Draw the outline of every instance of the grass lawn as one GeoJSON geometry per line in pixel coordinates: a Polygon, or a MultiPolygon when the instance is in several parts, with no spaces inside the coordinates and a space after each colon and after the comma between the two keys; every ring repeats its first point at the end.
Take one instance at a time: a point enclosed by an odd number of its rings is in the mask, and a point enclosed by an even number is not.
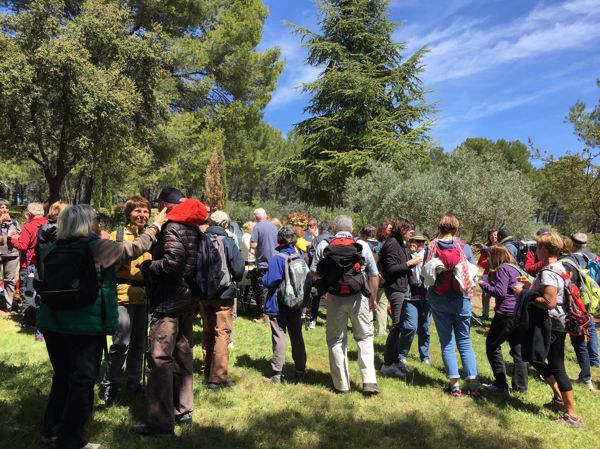
{"type": "MultiPolygon", "coordinates": [[[[247,317],[239,317],[234,324],[235,345],[230,362],[231,378],[239,384],[233,391],[215,392],[205,389],[198,371],[202,354],[198,344],[195,351],[195,408],[193,426],[176,429],[175,439],[146,439],[128,433],[129,426],[144,419],[144,403],[123,394],[121,403],[108,409],[99,403],[86,429],[89,441],[102,443],[103,448],[211,449],[240,448],[432,448],[506,449],[511,448],[600,448],[600,394],[591,394],[580,384],[574,384],[576,404],[586,426],[579,429],[568,428],[552,423],[559,415],[542,407],[551,397],[550,390],[531,369],[529,393],[525,394],[486,394],[481,402],[466,397],[455,399],[441,392],[445,379],[438,340],[432,324],[431,366],[421,364],[417,357],[410,360],[415,371],[404,380],[378,377],[382,392],[378,397],[365,398],[359,393],[360,378],[356,361],[356,346],[350,336],[349,345],[354,393],[340,397],[331,392],[324,324],[322,318],[317,329],[305,333],[309,373],[302,383],[289,382],[280,386],[264,382],[263,376],[269,374],[271,343],[269,326],[253,324],[247,317]]],[[[10,318],[4,315],[0,319],[0,449],[42,448],[40,437],[41,423],[52,374],[44,344],[35,343],[33,333],[21,331],[10,318]]],[[[481,328],[474,327],[472,333],[482,382],[489,382],[491,374],[484,347],[485,334],[481,328]]],[[[578,371],[573,351],[567,353],[570,378],[576,378],[578,371]]],[[[376,367],[381,365],[385,339],[376,340],[376,367]]],[[[288,379],[293,379],[294,368],[292,363],[285,368],[288,379]]],[[[592,373],[597,384],[600,370],[594,368],[592,373]]]]}

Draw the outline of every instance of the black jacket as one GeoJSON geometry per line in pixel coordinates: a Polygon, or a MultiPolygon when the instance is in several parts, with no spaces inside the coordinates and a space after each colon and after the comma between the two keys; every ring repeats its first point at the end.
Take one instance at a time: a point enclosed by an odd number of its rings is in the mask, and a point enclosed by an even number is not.
{"type": "Polygon", "coordinates": [[[552,323],[547,310],[541,309],[531,304],[537,297],[541,296],[540,291],[528,290],[523,290],[517,299],[517,304],[515,310],[514,325],[515,329],[520,333],[522,340],[522,357],[525,362],[538,363],[545,363],[548,354],[551,341],[552,327],[552,323]]]}
{"type": "Polygon", "coordinates": [[[188,226],[180,223],[169,221],[163,227],[157,238],[157,242],[152,251],[152,261],[148,267],[145,277],[150,283],[149,301],[149,308],[152,313],[166,315],[177,314],[193,310],[194,306],[194,301],[191,294],[190,283],[194,276],[196,268],[196,261],[200,231],[197,226],[188,226]]]}
{"type": "Polygon", "coordinates": [[[382,276],[384,280],[384,287],[390,289],[394,292],[406,292],[409,287],[409,279],[411,272],[411,267],[408,266],[408,261],[410,257],[409,251],[401,238],[390,236],[384,243],[379,254],[379,262],[382,276]]]}
{"type": "Polygon", "coordinates": [[[227,289],[223,291],[219,297],[220,300],[230,300],[235,298],[237,291],[237,287],[236,283],[242,280],[245,268],[245,262],[240,250],[237,248],[233,239],[229,237],[225,229],[219,226],[210,226],[206,231],[207,234],[220,235],[227,237],[224,240],[225,251],[227,258],[227,265],[233,282],[232,282],[227,289]]]}

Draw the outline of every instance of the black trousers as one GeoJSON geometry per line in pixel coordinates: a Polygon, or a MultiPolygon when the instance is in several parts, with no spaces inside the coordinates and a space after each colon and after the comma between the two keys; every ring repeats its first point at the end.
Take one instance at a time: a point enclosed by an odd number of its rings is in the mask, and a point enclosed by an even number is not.
{"type": "Polygon", "coordinates": [[[572,390],[572,385],[566,371],[564,363],[564,352],[566,333],[553,330],[551,336],[551,342],[547,359],[547,363],[531,363],[534,367],[545,380],[553,375],[561,392],[567,392],[572,390]]]}
{"type": "Polygon", "coordinates": [[[100,368],[105,336],[69,335],[47,331],[43,331],[45,341],[49,357],[54,371],[52,379],[52,384],[44,418],[43,434],[47,436],[58,436],[57,447],[61,449],[78,449],[86,445],[87,441],[82,435],[84,425],[92,413],[94,398],[94,387],[100,368]]]}
{"type": "Polygon", "coordinates": [[[505,316],[497,314],[493,318],[489,332],[486,339],[486,353],[495,378],[495,385],[502,388],[508,388],[505,364],[502,353],[501,346],[504,342],[508,341],[510,346],[510,353],[513,358],[514,366],[512,377],[512,389],[523,392],[528,389],[528,368],[521,355],[521,337],[518,332],[514,328],[513,324],[514,318],[511,316],[505,316]]]}
{"type": "Polygon", "coordinates": [[[263,284],[262,278],[267,271],[267,268],[256,268],[253,273],[251,280],[251,284],[254,294],[255,301],[257,306],[257,312],[258,318],[264,314],[264,309],[266,298],[268,291],[263,284]]]}
{"type": "Polygon", "coordinates": [[[384,355],[384,365],[390,365],[398,362],[399,352],[399,337],[403,327],[402,314],[403,303],[408,292],[399,292],[386,288],[385,292],[392,310],[392,325],[387,337],[384,355]]]}

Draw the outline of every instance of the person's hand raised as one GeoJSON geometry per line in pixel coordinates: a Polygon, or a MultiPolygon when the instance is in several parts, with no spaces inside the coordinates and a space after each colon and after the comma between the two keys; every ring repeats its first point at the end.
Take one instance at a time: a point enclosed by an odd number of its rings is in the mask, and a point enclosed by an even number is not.
{"type": "Polygon", "coordinates": [[[167,220],[167,208],[165,207],[160,211],[155,213],[154,216],[154,223],[161,227],[167,220]]]}

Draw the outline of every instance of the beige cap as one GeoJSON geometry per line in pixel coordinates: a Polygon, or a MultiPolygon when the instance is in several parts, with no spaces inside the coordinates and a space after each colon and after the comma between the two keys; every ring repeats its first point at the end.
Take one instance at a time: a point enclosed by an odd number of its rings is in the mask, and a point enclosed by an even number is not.
{"type": "Polygon", "coordinates": [[[212,221],[215,225],[224,227],[229,224],[229,217],[227,213],[226,212],[217,210],[210,215],[210,221],[212,221]]]}
{"type": "Polygon", "coordinates": [[[588,240],[587,234],[580,232],[571,235],[571,239],[574,243],[579,244],[586,244],[588,240]]]}

